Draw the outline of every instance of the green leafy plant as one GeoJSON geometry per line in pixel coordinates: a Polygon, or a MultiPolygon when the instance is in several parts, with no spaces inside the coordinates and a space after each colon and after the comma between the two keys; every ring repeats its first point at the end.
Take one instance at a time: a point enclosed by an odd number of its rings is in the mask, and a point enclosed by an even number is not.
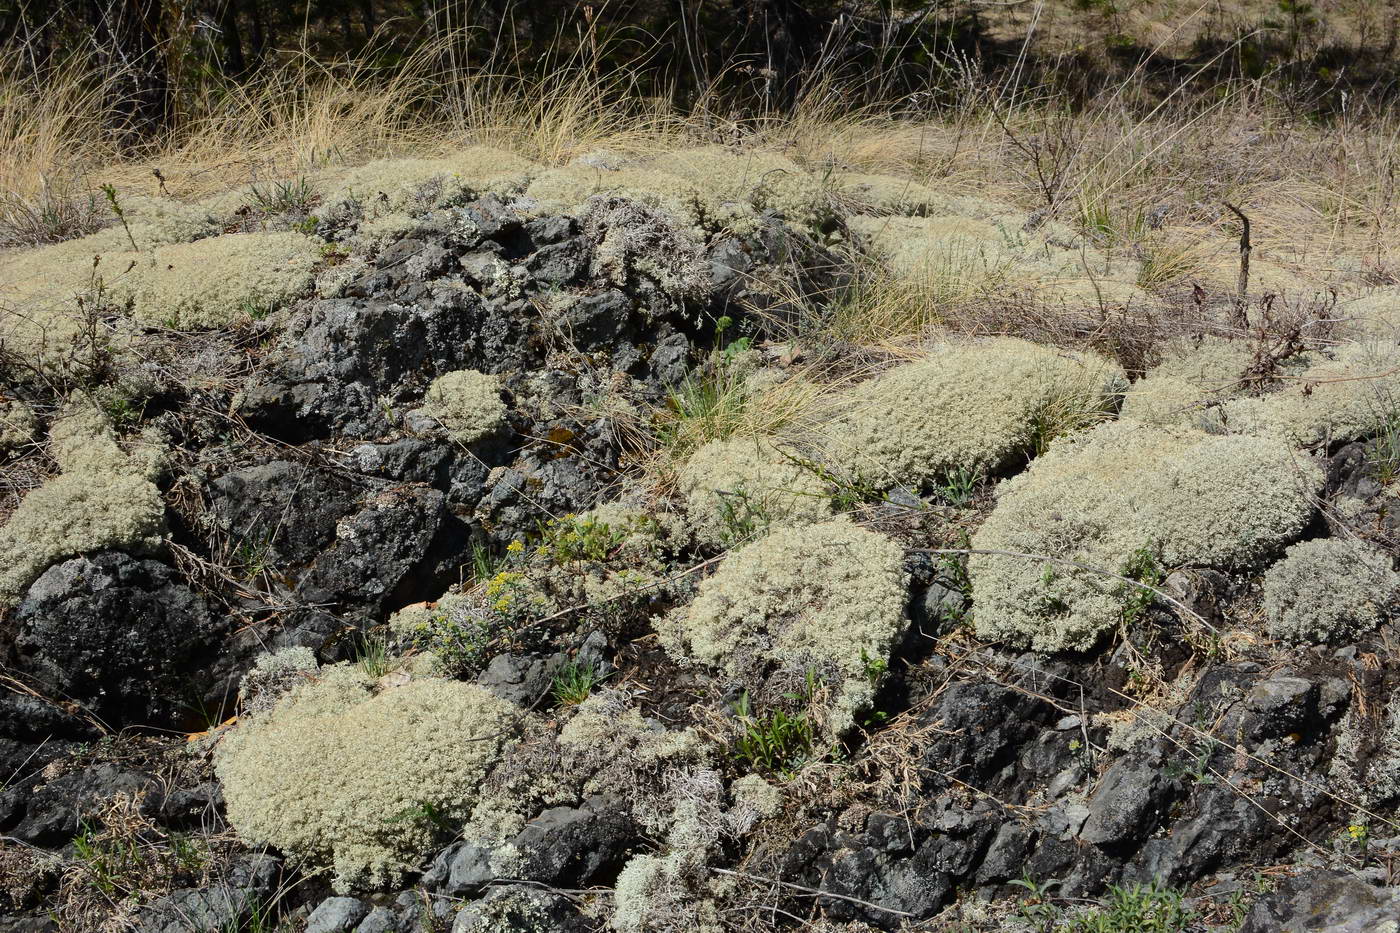
{"type": "Polygon", "coordinates": [[[740,768],[783,776],[792,774],[814,758],[815,731],[807,713],[790,714],[778,709],[765,715],[755,714],[750,708],[748,695],[745,691],[735,709],[743,727],[743,732],[730,748],[730,757],[740,768]]]}
{"type": "Polygon", "coordinates": [[[760,536],[772,523],[772,518],[764,502],[741,488],[731,491],[719,493],[720,518],[724,527],[719,542],[725,547],[733,547],[760,536]]]}
{"type": "Polygon", "coordinates": [[[979,470],[960,468],[946,475],[938,485],[937,490],[939,497],[953,507],[963,507],[970,503],[983,479],[983,472],[979,470]]]}
{"type": "Polygon", "coordinates": [[[133,886],[133,879],[139,878],[146,862],[135,838],[112,836],[100,833],[86,821],[81,821],[79,834],[72,839],[74,853],[92,884],[107,898],[123,897],[133,886]]]}
{"type": "Polygon", "coordinates": [[[1149,548],[1143,547],[1132,552],[1121,569],[1121,576],[1138,581],[1146,586],[1120,585],[1118,592],[1122,602],[1122,619],[1125,626],[1130,627],[1143,619],[1158,596],[1153,588],[1160,587],[1165,577],[1164,571],[1155,553],[1149,548]]]}
{"type": "Polygon", "coordinates": [[[579,561],[603,561],[608,560],[627,537],[626,529],[616,530],[607,524],[596,519],[568,516],[561,519],[555,519],[539,525],[541,541],[536,553],[547,557],[554,563],[561,566],[579,561]]]}
{"type": "Polygon", "coordinates": [[[1187,907],[1183,895],[1175,889],[1153,882],[1110,887],[1106,901],[1099,906],[1072,917],[1066,929],[1067,933],[1184,933],[1194,920],[1194,912],[1187,907]]]}
{"type": "Polygon", "coordinates": [[[571,661],[562,666],[552,677],[551,693],[557,703],[562,706],[575,706],[587,699],[596,687],[604,681],[611,674],[604,674],[594,665],[571,661]]]}

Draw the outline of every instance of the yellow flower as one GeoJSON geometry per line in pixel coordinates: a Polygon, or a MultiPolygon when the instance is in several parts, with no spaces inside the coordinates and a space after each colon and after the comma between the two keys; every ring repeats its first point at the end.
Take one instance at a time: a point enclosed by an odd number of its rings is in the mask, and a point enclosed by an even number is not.
{"type": "Polygon", "coordinates": [[[1365,839],[1368,833],[1366,825],[1352,824],[1348,826],[1347,832],[1349,836],[1353,841],[1360,842],[1365,839]]]}
{"type": "Polygon", "coordinates": [[[510,553],[521,553],[524,549],[524,544],[518,540],[512,540],[507,546],[506,550],[510,553]]]}

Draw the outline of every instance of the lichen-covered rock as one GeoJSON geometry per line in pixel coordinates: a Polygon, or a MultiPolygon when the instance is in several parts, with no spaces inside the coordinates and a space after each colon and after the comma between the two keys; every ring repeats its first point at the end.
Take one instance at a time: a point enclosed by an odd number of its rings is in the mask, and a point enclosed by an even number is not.
{"type": "Polygon", "coordinates": [[[1284,559],[1270,567],[1263,577],[1263,603],[1271,636],[1292,643],[1342,643],[1368,632],[1381,622],[1386,609],[1400,589],[1400,575],[1392,569],[1390,556],[1365,542],[1333,539],[1318,539],[1297,544],[1287,549],[1284,559]]]}
{"type": "Polygon", "coordinates": [[[247,721],[222,740],[217,749],[216,770],[223,784],[229,819],[247,843],[274,845],[314,869],[332,869],[337,890],[383,884],[416,867],[431,846],[441,821],[464,817],[476,800],[481,778],[514,733],[514,708],[474,685],[429,678],[374,693],[372,682],[355,666],[323,668],[319,679],[295,688],[270,712],[247,721]]]}
{"type": "Polygon", "coordinates": [[[712,545],[737,545],[771,525],[816,523],[832,516],[829,486],[812,470],[802,466],[795,454],[786,457],[766,439],[741,437],[708,443],[699,448],[678,472],[678,488],[685,499],[691,530],[697,540],[712,545]]]}
{"type": "Polygon", "coordinates": [[[667,650],[675,656],[713,670],[753,695],[755,710],[782,704],[786,695],[801,693],[812,676],[830,691],[821,722],[825,735],[836,737],[852,726],[857,712],[871,703],[875,689],[869,665],[885,661],[904,627],[905,576],[903,549],[884,536],[843,520],[798,528],[781,528],[731,553],[713,576],[703,581],[692,605],[665,621],[661,634],[667,650]]]}
{"type": "Polygon", "coordinates": [[[407,158],[378,160],[345,170],[319,183],[326,193],[313,216],[335,228],[353,227],[395,217],[411,218],[436,208],[460,204],[488,193],[504,195],[522,190],[538,167],[529,160],[509,152],[484,146],[474,146],[434,159],[407,158]]]}
{"type": "Polygon", "coordinates": [[[847,392],[850,410],[828,430],[829,457],[860,481],[882,488],[900,484],[916,488],[930,485],[956,471],[991,472],[1011,464],[1054,436],[1103,417],[1124,382],[1119,367],[1093,354],[1058,350],[1011,338],[938,346],[926,356],[883,373],[847,392]]]}
{"type": "Polygon", "coordinates": [[[790,226],[809,233],[820,233],[835,215],[833,198],[821,178],[804,170],[789,159],[774,153],[755,150],[737,152],[717,146],[666,153],[653,160],[649,166],[685,179],[702,192],[702,210],[706,227],[713,230],[727,229],[740,235],[754,231],[758,212],[769,211],[781,215],[790,226]]]}
{"type": "Polygon", "coordinates": [[[438,422],[446,429],[451,440],[464,446],[469,446],[497,432],[504,426],[507,407],[501,398],[500,378],[471,370],[459,370],[443,374],[430,384],[424,397],[424,404],[414,413],[430,422],[438,422]]]}
{"type": "MultiPolygon", "coordinates": [[[[1254,566],[1299,536],[1313,516],[1323,474],[1311,461],[1278,440],[1239,436],[1213,436],[1191,430],[1158,428],[1130,422],[1114,422],[1057,443],[1025,472],[999,486],[996,507],[972,539],[972,548],[1058,558],[1117,574],[1132,573],[1131,562],[1147,560],[1170,567],[1191,566],[1230,569],[1254,566]]],[[[1121,622],[1128,585],[1100,574],[1023,557],[976,553],[969,561],[977,633],[982,637],[1045,651],[1088,650],[1102,633],[1121,622]]]]}
{"type": "Polygon", "coordinates": [[[100,550],[122,550],[138,554],[151,554],[162,546],[164,533],[164,504],[159,491],[149,478],[152,462],[138,455],[128,456],[120,450],[107,422],[87,405],[75,405],[53,428],[53,453],[64,472],[26,495],[0,531],[0,602],[14,602],[47,567],[65,558],[100,550]]]}

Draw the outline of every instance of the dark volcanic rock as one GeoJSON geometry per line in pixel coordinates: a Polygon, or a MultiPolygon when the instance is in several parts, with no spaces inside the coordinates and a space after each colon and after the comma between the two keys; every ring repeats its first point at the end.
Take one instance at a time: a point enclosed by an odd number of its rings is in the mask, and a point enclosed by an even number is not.
{"type": "Polygon", "coordinates": [[[1290,877],[1280,882],[1276,889],[1258,900],[1250,911],[1239,933],[1376,933],[1400,925],[1400,888],[1375,888],[1344,873],[1333,871],[1312,871],[1290,877]]]}
{"type": "Polygon", "coordinates": [[[199,662],[212,644],[215,626],[203,599],[184,584],[173,569],[159,562],[115,552],[105,552],[68,560],[49,568],[31,587],[17,614],[22,628],[16,644],[26,669],[58,695],[80,701],[115,729],[130,724],[171,725],[185,715],[187,706],[204,692],[201,684],[190,682],[197,675],[199,662]]]}

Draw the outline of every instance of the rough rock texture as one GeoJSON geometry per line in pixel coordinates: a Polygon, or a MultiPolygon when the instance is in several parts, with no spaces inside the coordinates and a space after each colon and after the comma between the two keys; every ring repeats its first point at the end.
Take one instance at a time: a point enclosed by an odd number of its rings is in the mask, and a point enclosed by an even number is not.
{"type": "Polygon", "coordinates": [[[81,703],[116,728],[131,724],[160,726],[179,721],[204,690],[196,675],[215,641],[216,625],[205,603],[168,565],[112,551],[69,560],[51,567],[30,588],[16,615],[22,627],[16,643],[27,669],[49,689],[81,703]]]}
{"type": "Polygon", "coordinates": [[[1274,891],[1260,899],[1250,911],[1240,929],[1240,933],[1306,933],[1323,930],[1327,933],[1378,933],[1400,927],[1400,888],[1375,888],[1344,873],[1332,871],[1312,871],[1286,878],[1274,891]]]}

